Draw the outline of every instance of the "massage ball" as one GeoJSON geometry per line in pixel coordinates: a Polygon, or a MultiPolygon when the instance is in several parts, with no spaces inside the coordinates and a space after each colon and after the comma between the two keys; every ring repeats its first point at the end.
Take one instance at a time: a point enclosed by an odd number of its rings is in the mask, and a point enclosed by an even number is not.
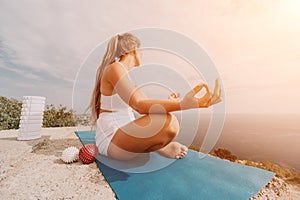
{"type": "Polygon", "coordinates": [[[96,160],[98,153],[98,149],[96,145],[92,144],[87,144],[83,146],[79,151],[79,159],[83,162],[81,163],[88,164],[94,162],[96,160]]]}
{"type": "Polygon", "coordinates": [[[62,160],[66,163],[71,163],[77,161],[78,159],[79,150],[76,147],[72,146],[67,148],[62,152],[61,159],[62,160]]]}

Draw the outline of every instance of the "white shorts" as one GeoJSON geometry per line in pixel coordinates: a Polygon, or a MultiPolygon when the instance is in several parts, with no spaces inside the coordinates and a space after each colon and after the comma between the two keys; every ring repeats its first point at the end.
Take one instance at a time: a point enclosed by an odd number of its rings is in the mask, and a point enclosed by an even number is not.
{"type": "Polygon", "coordinates": [[[104,112],[100,113],[99,117],[96,123],[97,126],[96,133],[95,137],[96,145],[98,148],[100,154],[103,155],[107,156],[108,147],[113,137],[118,129],[123,126],[127,124],[135,119],[134,114],[131,108],[119,110],[116,112],[104,112]]]}

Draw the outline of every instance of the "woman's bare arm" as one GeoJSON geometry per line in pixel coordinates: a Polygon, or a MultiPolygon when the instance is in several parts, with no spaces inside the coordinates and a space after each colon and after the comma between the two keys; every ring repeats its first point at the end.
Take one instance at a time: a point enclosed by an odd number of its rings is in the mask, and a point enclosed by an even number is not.
{"type": "Polygon", "coordinates": [[[137,99],[136,101],[133,97],[131,102],[133,103],[130,103],[133,108],[134,109],[141,114],[156,113],[164,113],[182,110],[182,104],[181,106],[180,102],[174,102],[166,100],[142,99],[143,100],[137,99]]]}
{"type": "Polygon", "coordinates": [[[187,94],[185,96],[182,101],[157,100],[148,99],[141,89],[137,88],[130,80],[126,71],[122,67],[117,64],[112,64],[109,68],[109,78],[108,76],[110,82],[114,87],[116,91],[125,102],[140,114],[157,113],[164,113],[195,108],[207,107],[210,105],[211,95],[209,92],[208,87],[204,84],[202,84],[197,86],[187,94]],[[200,91],[204,86],[208,92],[201,98],[195,98],[194,95],[200,91]]]}
{"type": "Polygon", "coordinates": [[[205,108],[209,106],[208,101],[210,101],[211,96],[210,96],[208,92],[204,97],[198,99],[194,97],[205,85],[201,85],[197,86],[187,94],[185,96],[183,100],[179,101],[161,100],[157,100],[149,99],[145,98],[143,92],[138,87],[133,94],[130,99],[129,104],[131,106],[138,112],[141,114],[156,113],[163,113],[189,109],[196,108],[205,108]]]}

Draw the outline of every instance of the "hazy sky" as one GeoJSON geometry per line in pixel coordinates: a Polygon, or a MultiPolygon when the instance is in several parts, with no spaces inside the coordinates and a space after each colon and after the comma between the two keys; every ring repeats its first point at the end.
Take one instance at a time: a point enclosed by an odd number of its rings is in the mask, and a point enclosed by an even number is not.
{"type": "Polygon", "coordinates": [[[57,105],[61,103],[71,107],[72,89],[76,74],[80,66],[91,50],[97,45],[117,33],[144,27],[157,27],[169,29],[185,34],[204,47],[209,55],[214,61],[223,81],[227,100],[226,105],[228,113],[300,113],[300,77],[300,0],[234,0],[212,1],[208,0],[180,1],[169,0],[139,1],[104,1],[46,0],[42,1],[32,0],[19,1],[15,0],[0,0],[0,95],[21,99],[23,95],[41,95],[46,97],[48,104],[52,103],[57,105]]]}

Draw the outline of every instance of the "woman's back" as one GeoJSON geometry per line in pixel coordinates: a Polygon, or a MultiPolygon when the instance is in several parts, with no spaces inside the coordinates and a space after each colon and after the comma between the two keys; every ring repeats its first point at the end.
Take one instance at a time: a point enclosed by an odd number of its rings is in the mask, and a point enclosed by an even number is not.
{"type": "MultiPolygon", "coordinates": [[[[106,110],[111,110],[118,111],[118,110],[131,108],[128,104],[124,102],[118,94],[114,91],[114,87],[107,82],[109,81],[105,80],[110,76],[107,74],[105,74],[110,72],[106,71],[104,74],[102,78],[104,80],[101,80],[101,89],[100,87],[101,95],[101,109],[106,110]]],[[[117,61],[115,62],[117,63],[124,68],[125,72],[128,73],[127,69],[126,68],[121,62],[117,61]]]]}

